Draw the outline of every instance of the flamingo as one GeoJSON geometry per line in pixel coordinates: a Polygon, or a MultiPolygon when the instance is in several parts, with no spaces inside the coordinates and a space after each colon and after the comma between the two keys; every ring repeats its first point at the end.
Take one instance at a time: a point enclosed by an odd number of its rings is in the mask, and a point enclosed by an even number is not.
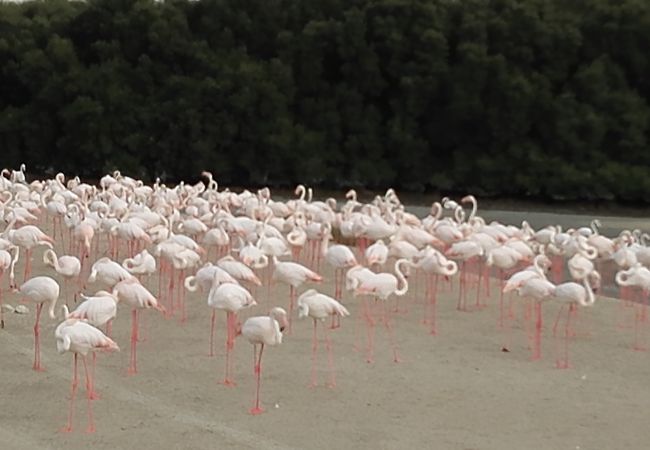
{"type": "Polygon", "coordinates": [[[9,251],[5,250],[0,250],[0,328],[4,329],[4,312],[2,306],[2,288],[1,284],[4,273],[7,269],[10,269],[9,280],[10,278],[9,284],[10,288],[14,288],[14,267],[19,257],[20,249],[16,246],[10,246],[9,251]],[[13,255],[9,252],[14,252],[13,255]]]}
{"type": "Polygon", "coordinates": [[[91,266],[91,271],[88,280],[89,283],[93,283],[99,281],[111,288],[120,282],[131,279],[135,279],[131,273],[116,262],[107,257],[102,257],[91,266]]]}
{"type": "MultiPolygon", "coordinates": [[[[79,277],[81,270],[81,263],[77,257],[73,256],[65,255],[58,257],[52,248],[45,251],[43,258],[43,262],[48,266],[52,267],[60,275],[64,277],[64,295],[67,295],[67,286],[68,280],[79,277]]],[[[76,292],[74,296],[76,302],[76,292]]]]}
{"type": "MultiPolygon", "coordinates": [[[[529,278],[521,283],[517,289],[517,294],[523,298],[529,298],[534,301],[536,318],[535,323],[535,331],[533,341],[533,351],[531,359],[536,360],[541,358],[541,332],[543,324],[542,306],[542,302],[549,299],[551,295],[555,292],[556,286],[543,276],[529,278]]],[[[508,351],[507,345],[501,350],[508,351]]]]}
{"type": "MultiPolygon", "coordinates": [[[[638,263],[628,269],[619,271],[615,277],[616,283],[622,287],[636,287],[642,290],[646,298],[650,288],[650,270],[638,263]]],[[[639,322],[647,320],[647,311],[648,305],[646,299],[641,305],[634,305],[635,309],[635,342],[633,348],[635,350],[645,350],[645,348],[640,342],[640,336],[639,322]]]]}
{"type": "Polygon", "coordinates": [[[388,248],[384,242],[381,238],[371,245],[366,248],[364,256],[369,267],[373,267],[375,264],[381,266],[385,263],[388,257],[388,248]]]}
{"type": "MultiPolygon", "coordinates": [[[[371,294],[375,296],[375,300],[379,299],[384,301],[382,302],[383,312],[383,321],[385,326],[388,331],[393,349],[394,362],[400,362],[397,344],[396,344],[389,318],[386,312],[385,302],[390,295],[403,296],[408,290],[408,283],[403,273],[399,268],[401,264],[408,264],[409,260],[401,259],[395,262],[394,270],[397,276],[390,273],[368,274],[357,277],[353,282],[355,289],[355,295],[364,294],[371,294]],[[397,286],[401,281],[402,287],[397,286]]],[[[368,351],[367,362],[374,362],[374,321],[366,303],[365,314],[368,326],[368,351]]]]}
{"type": "MultiPolygon", "coordinates": [[[[341,304],[336,300],[313,289],[309,289],[300,295],[297,301],[298,311],[299,318],[310,317],[313,319],[312,360],[311,381],[310,386],[314,388],[317,384],[316,367],[316,362],[318,346],[317,325],[318,321],[324,321],[327,317],[332,316],[346,317],[350,315],[349,311],[341,304]]],[[[328,353],[328,363],[330,370],[330,380],[327,385],[329,387],[335,387],[336,383],[336,378],[333,360],[332,345],[329,333],[326,326],[326,346],[328,353]]]]}
{"type": "Polygon", "coordinates": [[[295,302],[296,288],[298,287],[307,281],[320,282],[323,280],[322,276],[302,265],[294,262],[284,261],[280,261],[273,255],[273,261],[275,268],[272,279],[289,285],[290,289],[290,301],[289,320],[288,333],[291,334],[292,324],[292,316],[295,302]]]}
{"type": "Polygon", "coordinates": [[[136,278],[132,277],[121,281],[114,285],[112,289],[112,295],[116,297],[119,301],[124,301],[132,307],[131,351],[130,354],[130,364],[127,373],[131,375],[137,374],[137,359],[136,346],[138,338],[138,310],[153,308],[163,314],[166,312],[164,307],[158,303],[157,299],[143,286],[139,282],[136,278]]]}
{"type": "Polygon", "coordinates": [[[592,306],[595,302],[595,296],[592,288],[592,284],[596,284],[600,277],[598,272],[594,271],[582,280],[582,285],[575,282],[567,282],[557,285],[551,294],[549,299],[561,302],[561,307],[554,325],[553,330],[554,336],[556,336],[557,326],[564,308],[568,303],[569,307],[565,324],[564,343],[564,355],[563,359],[557,358],[555,367],[564,369],[569,367],[568,342],[570,335],[570,329],[571,318],[574,314],[576,305],[585,306],[592,306]]]}
{"type": "Polygon", "coordinates": [[[260,389],[261,373],[262,369],[261,364],[262,355],[265,345],[274,346],[282,343],[282,332],[287,325],[286,311],[278,306],[270,310],[269,316],[261,316],[251,317],[246,320],[241,330],[242,335],[253,345],[254,353],[254,373],[256,377],[256,395],[254,405],[249,412],[253,415],[261,414],[264,410],[260,406],[260,389]],[[256,349],[259,344],[260,346],[259,357],[256,349]]]}
{"type": "Polygon", "coordinates": [[[437,335],[436,322],[437,284],[438,276],[441,275],[445,277],[449,277],[455,275],[458,271],[458,264],[454,261],[448,260],[438,251],[428,245],[415,259],[411,264],[414,267],[421,270],[427,274],[435,276],[435,280],[432,287],[430,279],[427,279],[427,295],[431,309],[430,330],[431,335],[437,335]]]}
{"type": "Polygon", "coordinates": [[[338,244],[329,246],[329,242],[332,237],[331,234],[331,225],[326,223],[326,227],[321,245],[321,253],[324,257],[325,261],[335,269],[335,299],[340,300],[342,296],[342,288],[341,283],[343,275],[343,271],[347,268],[352,267],[357,265],[357,261],[351,249],[347,246],[338,244]]]}
{"type": "Polygon", "coordinates": [[[26,262],[25,261],[24,283],[28,279],[31,273],[31,253],[33,248],[37,246],[43,245],[53,249],[54,239],[45,234],[37,227],[33,225],[27,225],[15,230],[11,229],[11,228],[15,222],[12,220],[5,231],[8,240],[17,246],[22,247],[26,250],[25,256],[26,262]]]}
{"type": "Polygon", "coordinates": [[[225,376],[223,384],[227,386],[235,386],[235,383],[231,377],[231,352],[234,347],[234,341],[237,331],[236,315],[239,310],[253,306],[257,304],[255,300],[248,290],[237,284],[227,283],[219,284],[215,279],[213,285],[209,293],[207,301],[208,305],[213,309],[211,320],[210,349],[210,356],[213,355],[214,330],[216,317],[216,309],[226,310],[227,316],[226,362],[225,369],[225,376]]]}
{"type": "MultiPolygon", "coordinates": [[[[87,432],[94,432],[95,428],[92,410],[92,390],[94,386],[94,369],[92,378],[87,368],[86,357],[89,351],[93,353],[93,360],[96,351],[119,351],[118,345],[111,339],[103,334],[100,330],[85,322],[75,318],[67,318],[58,325],[55,331],[57,350],[60,354],[71,352],[74,356],[70,403],[67,425],[61,430],[65,432],[72,432],[72,427],[75,397],[78,384],[77,365],[78,355],[81,354],[85,372],[88,407],[88,423],[87,432]]],[[[67,308],[64,304],[64,312],[67,313],[67,308]]]]}
{"type": "Polygon", "coordinates": [[[30,279],[23,283],[17,291],[25,298],[36,303],[36,317],[34,327],[35,353],[33,369],[37,371],[44,371],[40,361],[40,317],[44,304],[48,303],[48,312],[51,319],[55,319],[56,317],[54,312],[55,306],[59,296],[60,288],[57,282],[52,278],[45,276],[38,276],[30,279]]]}
{"type": "Polygon", "coordinates": [[[469,240],[454,242],[450,248],[446,250],[445,255],[446,256],[460,261],[460,268],[461,272],[459,282],[459,297],[457,307],[458,311],[467,311],[465,304],[466,300],[466,277],[467,279],[466,266],[467,262],[484,254],[484,249],[479,243],[469,240]]]}
{"type": "Polygon", "coordinates": [[[220,267],[209,262],[208,262],[197,271],[195,275],[192,275],[185,278],[184,285],[187,290],[191,292],[195,292],[199,290],[202,292],[209,292],[215,279],[217,283],[231,283],[238,284],[238,281],[227,272],[220,267]]]}
{"type": "Polygon", "coordinates": [[[96,327],[107,326],[106,333],[110,338],[110,325],[112,321],[116,316],[117,311],[118,297],[107,291],[101,290],[96,292],[93,296],[87,296],[81,293],[81,296],[84,300],[69,315],[69,317],[84,320],[96,327]]]}

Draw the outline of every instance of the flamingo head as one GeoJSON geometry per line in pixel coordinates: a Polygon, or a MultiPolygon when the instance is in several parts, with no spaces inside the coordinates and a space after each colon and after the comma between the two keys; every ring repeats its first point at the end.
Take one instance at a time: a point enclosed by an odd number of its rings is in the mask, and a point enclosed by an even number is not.
{"type": "Polygon", "coordinates": [[[277,321],[280,329],[280,331],[285,331],[284,330],[289,324],[286,311],[282,308],[278,307],[274,307],[270,312],[270,316],[277,321]]]}

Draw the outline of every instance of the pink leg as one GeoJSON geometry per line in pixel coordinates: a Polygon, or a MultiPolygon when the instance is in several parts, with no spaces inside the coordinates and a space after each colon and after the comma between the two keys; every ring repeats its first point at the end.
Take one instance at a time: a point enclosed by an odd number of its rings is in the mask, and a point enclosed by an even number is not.
{"type": "Polygon", "coordinates": [[[71,386],[71,394],[69,407],[68,422],[66,426],[60,430],[65,433],[72,432],[73,429],[72,426],[74,407],[74,402],[76,394],[77,386],[78,386],[77,365],[78,354],[74,352],[73,363],[73,374],[71,386]]]}
{"type": "Polygon", "coordinates": [[[131,346],[130,365],[128,369],[128,374],[133,375],[137,373],[137,358],[136,349],[138,337],[138,312],[135,307],[132,311],[132,319],[131,342],[131,346]]]}
{"type": "MultiPolygon", "coordinates": [[[[88,394],[91,400],[99,400],[101,397],[95,389],[95,385],[96,361],[96,354],[94,351],[92,354],[92,367],[90,380],[88,385],[87,383],[87,388],[88,394]]],[[[85,363],[85,357],[84,359],[84,365],[85,363]]],[[[88,376],[87,381],[88,383],[88,376]]]]}
{"type": "Polygon", "coordinates": [[[24,278],[23,282],[27,281],[30,275],[31,269],[31,249],[27,248],[29,249],[26,249],[25,263],[24,278]]]}
{"type": "Polygon", "coordinates": [[[370,363],[374,362],[374,340],[375,324],[370,307],[364,299],[364,302],[366,310],[367,334],[368,343],[367,346],[367,362],[370,363]]]}
{"type": "Polygon", "coordinates": [[[644,317],[645,309],[647,306],[644,300],[642,304],[638,304],[634,306],[635,310],[635,327],[634,325],[635,333],[635,341],[633,347],[634,351],[646,351],[647,349],[641,337],[642,333],[641,327],[643,326],[644,317]]]}
{"type": "Polygon", "coordinates": [[[226,353],[225,377],[222,384],[232,387],[237,385],[231,377],[231,353],[234,346],[235,322],[235,313],[228,311],[227,314],[227,330],[226,353]]]}
{"type": "Polygon", "coordinates": [[[260,406],[260,394],[261,372],[261,365],[262,355],[264,348],[263,342],[260,347],[259,358],[257,355],[257,346],[258,345],[254,344],[254,371],[256,378],[256,395],[254,407],[250,410],[250,414],[255,415],[261,414],[264,410],[260,406]]]}
{"type": "Polygon", "coordinates": [[[333,346],[331,341],[330,332],[325,328],[326,342],[326,346],[328,353],[328,365],[330,373],[330,380],[327,384],[327,387],[334,388],[336,385],[336,374],[334,365],[333,354],[333,346]]]}
{"type": "Polygon", "coordinates": [[[211,319],[211,327],[209,345],[210,343],[209,357],[213,357],[214,355],[214,335],[216,316],[216,309],[213,308],[211,319]]]}
{"type": "Polygon", "coordinates": [[[35,347],[35,355],[34,359],[33,370],[38,371],[43,371],[45,370],[40,361],[40,317],[43,307],[43,303],[38,303],[36,309],[36,318],[34,327],[35,347]]]}
{"type": "Polygon", "coordinates": [[[567,313],[564,336],[564,349],[563,358],[556,361],[556,367],[562,369],[570,368],[568,349],[569,345],[569,341],[571,337],[572,332],[571,327],[571,319],[574,313],[575,305],[570,303],[567,313]]]}
{"type": "Polygon", "coordinates": [[[91,391],[93,383],[89,373],[86,361],[86,357],[82,355],[82,361],[83,361],[86,379],[87,400],[88,416],[88,423],[87,432],[91,433],[95,432],[95,428],[93,415],[92,410],[92,391],[91,391]]]}
{"type": "Polygon", "coordinates": [[[399,355],[399,350],[395,338],[392,326],[390,322],[390,318],[386,310],[385,303],[386,302],[382,302],[382,309],[384,321],[384,325],[389,335],[389,339],[393,350],[393,360],[397,363],[401,362],[401,359],[399,355]]]}
{"type": "Polygon", "coordinates": [[[184,275],[185,273],[183,268],[179,273],[178,286],[178,292],[177,296],[180,301],[181,315],[180,322],[184,324],[187,320],[187,316],[185,302],[184,289],[183,285],[184,275]]]}
{"type": "Polygon", "coordinates": [[[465,274],[465,261],[461,261],[461,266],[459,278],[459,294],[457,306],[457,310],[462,311],[464,310],[463,298],[465,283],[464,284],[465,274]]]}
{"type": "Polygon", "coordinates": [[[437,307],[437,288],[439,275],[435,274],[433,281],[433,286],[431,290],[431,295],[430,299],[431,305],[431,316],[430,323],[431,327],[430,332],[431,335],[437,335],[436,323],[437,313],[436,309],[437,307]]]}
{"type": "Polygon", "coordinates": [[[536,319],[535,324],[535,328],[533,344],[533,349],[532,360],[537,360],[541,359],[541,334],[543,325],[543,321],[542,306],[541,302],[535,302],[535,306],[534,304],[536,319]]]}
{"type": "MultiPolygon", "coordinates": [[[[2,307],[3,302],[2,297],[2,288],[0,284],[0,328],[3,329],[4,329],[5,325],[4,320],[4,313],[2,307]]],[[[2,272],[0,272],[0,283],[2,279],[2,272]]]]}
{"type": "Polygon", "coordinates": [[[293,313],[295,301],[295,288],[292,286],[290,286],[290,297],[289,318],[289,324],[287,332],[287,334],[291,335],[292,333],[292,323],[293,313]]]}
{"type": "Polygon", "coordinates": [[[313,325],[312,348],[312,359],[311,376],[310,387],[316,387],[318,383],[317,380],[316,366],[317,358],[318,345],[317,328],[317,319],[313,318],[313,325]]]}

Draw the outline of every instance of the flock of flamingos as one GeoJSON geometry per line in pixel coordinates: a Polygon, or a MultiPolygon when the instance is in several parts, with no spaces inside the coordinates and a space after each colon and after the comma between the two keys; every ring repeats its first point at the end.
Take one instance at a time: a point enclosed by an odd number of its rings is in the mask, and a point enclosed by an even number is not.
{"type": "Polygon", "coordinates": [[[24,165],[18,170],[3,169],[0,179],[0,219],[6,224],[0,238],[0,314],[29,314],[27,304],[35,307],[33,370],[41,371],[39,320],[44,307],[51,319],[60,321],[54,332],[58,353],[71,352],[74,358],[68,422],[63,431],[71,431],[78,380],[77,360],[82,359],[88,400],[89,432],[94,430],[91,402],[98,398],[94,389],[95,352],[120,350],[111,337],[111,325],[119,307],[131,309],[130,374],[137,373],[137,344],[142,311],[151,309],[186,322],[186,291],[202,293],[212,311],[209,347],[213,357],[217,310],[226,312],[225,385],[234,385],[231,359],[236,337],[242,336],[253,345],[256,392],[251,414],[262,413],[259,391],[264,347],[278,345],[291,330],[293,317],[313,319],[311,384],[317,384],[318,323],[324,331],[330,373],[328,385],[335,386],[331,333],[349,313],[345,303],[357,302],[356,330],[366,327],[365,359],[373,363],[375,331],[379,324],[386,331],[394,361],[401,360],[395,334],[395,320],[410,284],[425,281],[421,318],[430,334],[436,335],[436,297],[441,290],[453,291],[459,311],[476,311],[486,306],[491,283],[500,282],[497,328],[503,330],[503,351],[509,351],[509,330],[517,316],[513,303],[522,304],[521,316],[533,359],[541,359],[542,305],[548,301],[562,305],[553,326],[557,368],[569,368],[568,344],[574,336],[580,308],[595,305],[595,291],[606,281],[615,281],[620,289],[619,323],[629,329],[635,350],[645,349],[644,329],[648,324],[646,293],[650,286],[650,249],[640,231],[623,231],[615,239],[599,234],[597,220],[589,226],[564,231],[557,225],[535,230],[525,221],[520,227],[485,221],[477,214],[477,201],[471,194],[457,201],[447,198],[433,204],[429,215],[421,219],[407,212],[392,188],[365,205],[351,189],[340,208],[335,199],[312,201],[312,190],[300,185],[295,190],[296,198],[285,201],[273,200],[267,187],[256,192],[220,190],[209,171],[201,174],[205,182],[168,187],[158,181],[151,186],[117,172],[102,177],[97,187],[59,174],[52,179],[26,182],[24,165]],[[335,274],[334,292],[324,293],[314,289],[327,265],[335,274]],[[270,290],[275,283],[288,284],[290,295],[277,306],[270,290]],[[31,273],[36,247],[46,247],[38,256],[48,268],[45,274],[31,273]],[[7,277],[9,291],[17,294],[18,305],[2,304],[2,284],[7,277]],[[265,313],[240,322],[237,312],[249,308],[265,313]],[[89,294],[88,286],[103,288],[89,294]],[[344,290],[354,294],[343,301],[344,290]],[[90,371],[85,357],[92,356],[90,371]]]}

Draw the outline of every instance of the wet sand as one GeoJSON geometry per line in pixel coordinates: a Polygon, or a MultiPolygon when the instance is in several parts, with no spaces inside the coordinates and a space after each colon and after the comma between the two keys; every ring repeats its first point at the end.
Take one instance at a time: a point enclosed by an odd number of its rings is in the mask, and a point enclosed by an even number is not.
{"type": "MultiPolygon", "coordinates": [[[[545,304],[542,360],[532,361],[522,317],[525,303],[515,299],[516,320],[512,329],[510,352],[500,351],[507,334],[498,327],[498,295],[494,281],[487,308],[469,312],[456,311],[457,290],[442,292],[438,299],[438,335],[430,336],[428,324],[422,324],[425,278],[412,276],[410,292],[402,301],[409,313],[391,315],[402,363],[394,363],[386,329],[377,324],[375,362],[367,364],[365,352],[354,349],[357,326],[360,346],[365,347],[365,325],[358,322],[361,300],[346,293],[344,302],[353,314],[332,332],[338,386],[327,388],[327,360],[323,342],[319,356],[319,387],[309,389],[312,321],[294,319],[294,330],[279,347],[265,349],[263,364],[262,402],[267,411],[258,417],[247,414],[253,399],[252,345],[238,337],[234,348],[236,388],[223,387],[225,320],[220,315],[217,330],[217,356],[208,358],[210,309],[206,303],[207,294],[188,294],[188,322],[180,325],[177,317],[167,320],[155,311],[145,311],[145,341],[138,344],[138,375],[128,377],[130,310],[120,308],[112,336],[123,350],[118,354],[99,354],[96,383],[101,399],[93,402],[97,431],[86,435],[85,387],[80,382],[74,433],[64,434],[57,431],[66,423],[72,361],[71,354],[57,355],[53,332],[57,322],[42,316],[42,360],[47,370],[43,374],[32,371],[34,307],[28,315],[6,314],[4,330],[0,330],[0,360],[2,364],[2,406],[0,410],[0,440],[2,449],[60,448],[79,449],[150,448],[315,449],[338,448],[380,449],[423,448],[450,449],[640,449],[648,447],[647,406],[650,402],[650,361],[648,352],[632,350],[633,330],[616,326],[622,310],[629,321],[635,308],[622,309],[617,300],[599,297],[594,307],[580,309],[576,336],[570,346],[571,368],[557,370],[551,329],[559,306],[545,304]]],[[[288,307],[288,288],[276,286],[270,304],[288,307]]],[[[257,292],[258,306],[242,316],[264,314],[268,307],[264,289],[257,292]]],[[[333,294],[333,272],[324,267],[325,282],[315,287],[325,293],[333,294]]],[[[34,251],[34,273],[53,274],[41,265],[42,250],[34,251]]],[[[5,303],[17,304],[16,294],[5,294],[5,303]]],[[[157,284],[154,278],[149,283],[155,293],[157,284]]],[[[569,219],[556,216],[555,223],[569,219]]]]}

